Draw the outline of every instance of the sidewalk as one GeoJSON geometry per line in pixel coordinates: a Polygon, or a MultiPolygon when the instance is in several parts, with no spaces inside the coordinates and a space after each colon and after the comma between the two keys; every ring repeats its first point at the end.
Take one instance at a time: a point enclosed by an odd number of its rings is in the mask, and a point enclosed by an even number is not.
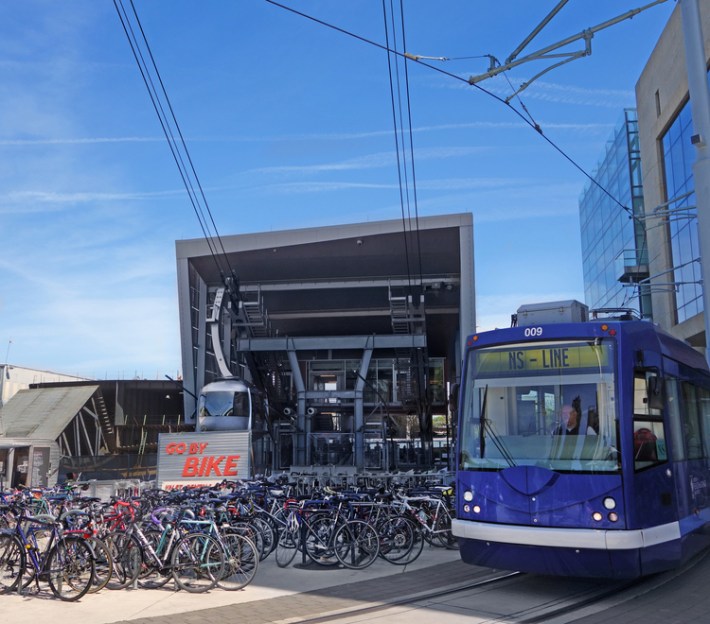
{"type": "Polygon", "coordinates": [[[286,568],[278,568],[272,556],[261,562],[255,580],[245,589],[233,592],[215,589],[205,594],[193,594],[174,590],[172,582],[161,589],[128,589],[112,591],[105,589],[96,594],[88,594],[74,604],[55,599],[48,587],[38,595],[23,596],[14,594],[0,596],[0,612],[3,620],[15,624],[36,624],[41,621],[50,621],[56,624],[109,624],[129,621],[133,624],[163,623],[178,624],[204,624],[226,616],[228,621],[234,621],[236,616],[250,623],[271,622],[321,614],[348,608],[366,602],[391,599],[423,591],[430,587],[446,586],[471,578],[481,569],[461,563],[458,551],[426,546],[421,556],[411,565],[399,567],[380,559],[365,570],[334,569],[310,565],[303,567],[295,562],[286,568]]]}

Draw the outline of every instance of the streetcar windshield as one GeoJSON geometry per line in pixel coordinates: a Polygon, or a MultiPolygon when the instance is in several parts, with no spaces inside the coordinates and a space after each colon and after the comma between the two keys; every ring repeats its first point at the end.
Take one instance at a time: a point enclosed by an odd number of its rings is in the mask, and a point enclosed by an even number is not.
{"type": "Polygon", "coordinates": [[[612,342],[567,341],[529,344],[525,343],[469,350],[461,413],[460,446],[460,469],[492,470],[521,465],[533,465],[566,472],[612,472],[620,469],[620,459],[618,450],[614,388],[614,348],[612,342]]]}

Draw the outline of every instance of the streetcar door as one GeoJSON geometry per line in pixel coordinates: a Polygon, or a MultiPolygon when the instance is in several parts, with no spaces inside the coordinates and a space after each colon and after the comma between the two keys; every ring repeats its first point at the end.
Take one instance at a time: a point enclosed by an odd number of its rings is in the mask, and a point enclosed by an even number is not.
{"type": "MultiPolygon", "coordinates": [[[[641,527],[661,524],[677,520],[677,511],[674,503],[675,497],[673,480],[666,469],[669,462],[668,435],[665,423],[661,387],[662,381],[658,370],[639,367],[634,370],[633,389],[633,417],[631,423],[631,436],[626,455],[630,457],[634,476],[630,497],[632,504],[630,511],[634,514],[630,519],[634,527],[641,527]]],[[[673,407],[677,405],[671,400],[668,404],[673,407]]]]}

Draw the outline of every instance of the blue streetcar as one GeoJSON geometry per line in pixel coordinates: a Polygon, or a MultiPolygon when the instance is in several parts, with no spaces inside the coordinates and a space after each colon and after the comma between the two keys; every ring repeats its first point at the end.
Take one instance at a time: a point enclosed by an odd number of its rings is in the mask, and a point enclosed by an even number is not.
{"type": "Polygon", "coordinates": [[[587,577],[633,578],[676,567],[710,544],[710,372],[704,358],[695,349],[646,321],[612,319],[540,324],[532,314],[530,324],[476,334],[468,338],[459,405],[457,492],[457,518],[451,527],[459,540],[462,559],[471,564],[545,574],[587,577]]]}

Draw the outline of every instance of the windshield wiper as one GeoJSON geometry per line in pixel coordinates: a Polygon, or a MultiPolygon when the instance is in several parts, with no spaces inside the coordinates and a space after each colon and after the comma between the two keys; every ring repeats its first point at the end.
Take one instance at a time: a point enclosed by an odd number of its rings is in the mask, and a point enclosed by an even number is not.
{"type": "Polygon", "coordinates": [[[511,468],[517,464],[499,436],[495,432],[489,419],[485,417],[488,388],[486,384],[484,391],[480,414],[479,415],[480,445],[480,456],[484,459],[485,449],[485,431],[487,429],[495,446],[511,468]]]}

